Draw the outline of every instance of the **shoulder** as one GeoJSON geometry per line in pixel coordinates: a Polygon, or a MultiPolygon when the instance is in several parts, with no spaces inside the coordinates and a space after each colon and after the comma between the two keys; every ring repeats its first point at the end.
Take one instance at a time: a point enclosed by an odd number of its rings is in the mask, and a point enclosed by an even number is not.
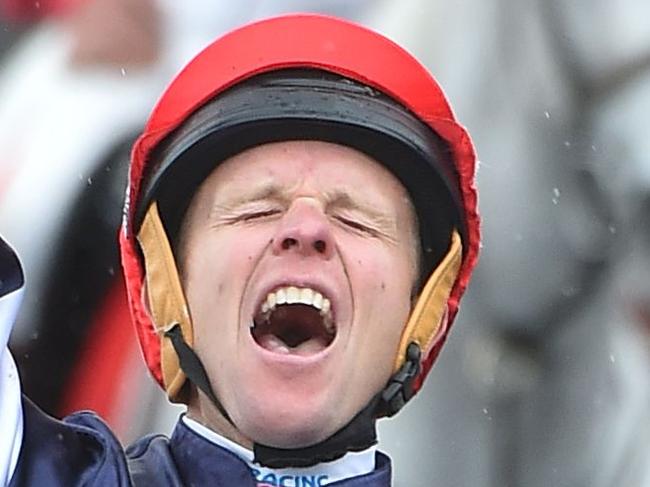
{"type": "Polygon", "coordinates": [[[183,485],[177,469],[171,449],[169,440],[166,436],[158,434],[144,437],[137,441],[126,449],[126,455],[129,469],[134,487],[153,485],[160,485],[163,478],[165,484],[173,487],[183,485]]]}
{"type": "Polygon", "coordinates": [[[44,413],[27,398],[23,398],[24,429],[23,440],[16,470],[10,486],[65,486],[81,484],[103,486],[131,486],[130,482],[125,455],[121,445],[108,426],[94,413],[87,412],[77,413],[68,417],[61,421],[53,418],[44,413]]]}

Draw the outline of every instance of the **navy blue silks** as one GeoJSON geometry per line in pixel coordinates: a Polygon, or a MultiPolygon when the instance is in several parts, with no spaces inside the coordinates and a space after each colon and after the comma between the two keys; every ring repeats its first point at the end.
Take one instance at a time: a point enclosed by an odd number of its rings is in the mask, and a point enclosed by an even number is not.
{"type": "MultiPolygon", "coordinates": [[[[77,413],[59,421],[46,415],[25,397],[23,401],[24,420],[24,438],[17,467],[9,487],[43,487],[104,486],[110,487],[152,485],[163,487],[200,486],[223,487],[294,486],[296,479],[266,479],[264,484],[258,482],[245,462],[229,451],[213,444],[187,427],[182,420],[178,422],[170,439],[160,435],[144,437],[125,450],[104,422],[91,412],[77,413]]],[[[385,455],[377,453],[377,469],[369,474],[326,485],[334,487],[385,487],[391,485],[391,462],[385,455]]]]}

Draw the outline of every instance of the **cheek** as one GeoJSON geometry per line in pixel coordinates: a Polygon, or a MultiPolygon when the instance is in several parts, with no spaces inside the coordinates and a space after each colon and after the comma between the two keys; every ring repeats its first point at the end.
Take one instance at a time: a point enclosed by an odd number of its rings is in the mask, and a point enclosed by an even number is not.
{"type": "Polygon", "coordinates": [[[234,277],[233,273],[238,274],[244,274],[248,271],[260,250],[260,245],[250,238],[229,232],[222,232],[205,237],[201,244],[193,249],[189,258],[190,264],[191,277],[210,280],[222,280],[229,277],[234,277]]]}
{"type": "Polygon", "coordinates": [[[186,290],[189,308],[197,329],[201,329],[207,326],[211,326],[210,320],[216,315],[235,320],[242,292],[260,252],[260,246],[249,239],[223,232],[218,235],[212,235],[202,240],[200,245],[195,246],[186,261],[184,276],[184,286],[186,290]]]}
{"type": "Polygon", "coordinates": [[[374,322],[383,322],[382,328],[390,335],[394,335],[391,330],[401,330],[408,316],[410,310],[413,273],[412,264],[406,252],[401,252],[395,248],[389,248],[380,244],[351,246],[347,248],[356,251],[348,256],[348,272],[355,296],[356,306],[374,322]]]}

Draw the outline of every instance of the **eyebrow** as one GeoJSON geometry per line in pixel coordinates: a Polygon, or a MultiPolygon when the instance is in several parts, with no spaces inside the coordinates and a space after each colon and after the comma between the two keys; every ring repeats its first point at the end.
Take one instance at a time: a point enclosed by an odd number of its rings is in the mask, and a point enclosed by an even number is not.
{"type": "Polygon", "coordinates": [[[234,208],[249,203],[268,199],[279,200],[284,198],[283,192],[278,185],[272,182],[268,182],[261,184],[250,191],[244,191],[238,192],[235,196],[231,193],[225,193],[222,197],[217,199],[214,206],[221,208],[234,208]]]}

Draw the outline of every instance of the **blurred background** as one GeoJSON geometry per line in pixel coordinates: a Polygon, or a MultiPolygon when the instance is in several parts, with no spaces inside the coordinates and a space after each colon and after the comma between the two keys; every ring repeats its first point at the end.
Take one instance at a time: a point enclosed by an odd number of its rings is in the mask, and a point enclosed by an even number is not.
{"type": "Polygon", "coordinates": [[[85,407],[100,412],[126,443],[150,431],[169,432],[178,414],[146,374],[126,310],[116,245],[129,148],[157,98],[176,71],[213,38],[245,21],[289,11],[325,12],[352,19],[379,30],[409,49],[432,71],[446,91],[459,118],[473,136],[481,162],[478,175],[484,235],[482,259],[454,329],[422,392],[398,417],[380,423],[381,446],[394,458],[396,487],[542,487],[650,487],[650,3],[645,0],[459,0],[451,3],[438,0],[238,0],[0,0],[0,232],[20,253],[26,270],[26,297],[10,343],[27,394],[46,411],[59,416],[85,407]]]}

